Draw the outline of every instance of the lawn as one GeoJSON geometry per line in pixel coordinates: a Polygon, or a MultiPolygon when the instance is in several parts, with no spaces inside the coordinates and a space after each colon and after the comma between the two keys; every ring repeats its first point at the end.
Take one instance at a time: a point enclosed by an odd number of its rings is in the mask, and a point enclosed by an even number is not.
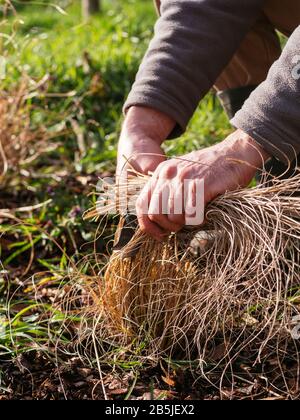
{"type": "MultiPolygon", "coordinates": [[[[78,1],[56,1],[62,9],[44,2],[14,2],[17,11],[1,18],[1,54],[6,60],[6,76],[1,82],[1,101],[16,97],[21,83],[25,92],[25,100],[16,119],[29,118],[24,125],[29,133],[34,133],[26,158],[14,164],[1,176],[0,209],[0,399],[28,398],[43,399],[103,398],[103,389],[99,382],[99,370],[95,360],[86,361],[76,350],[73,333],[79,321],[75,310],[68,320],[71,327],[65,329],[65,315],[62,307],[57,306],[57,301],[66,290],[71,277],[78,276],[78,291],[81,277],[95,275],[109,253],[115,221],[111,221],[106,227],[105,235],[99,236],[97,223],[83,221],[82,215],[95,201],[94,190],[99,177],[114,174],[117,143],[122,119],[122,105],[130,89],[140,62],[151,38],[156,17],[151,0],[106,0],[101,14],[86,23],[82,22],[78,1]],[[43,138],[42,148],[36,140],[39,136],[43,138]]],[[[209,398],[218,395],[218,391],[195,384],[184,362],[173,365],[168,361],[162,361],[161,366],[141,366],[134,358],[120,366],[102,368],[107,395],[112,398],[128,398],[149,395],[156,398],[205,397],[209,398]],[[171,367],[173,379],[166,376],[166,371],[171,367]]],[[[201,103],[186,133],[179,139],[167,142],[165,146],[168,155],[177,155],[212,144],[224,138],[230,131],[230,126],[215,97],[209,94],[201,103]]],[[[78,298],[80,306],[85,304],[87,299],[81,291],[78,298]]]]}

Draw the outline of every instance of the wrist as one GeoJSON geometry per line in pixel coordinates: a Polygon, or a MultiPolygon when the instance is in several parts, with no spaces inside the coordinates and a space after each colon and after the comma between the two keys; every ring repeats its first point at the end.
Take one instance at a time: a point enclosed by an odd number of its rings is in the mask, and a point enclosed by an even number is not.
{"type": "Polygon", "coordinates": [[[225,141],[229,142],[234,152],[239,155],[245,160],[246,160],[254,166],[258,168],[262,168],[264,164],[271,156],[265,151],[261,145],[257,142],[249,135],[242,130],[238,129],[232,135],[228,137],[225,141]]]}
{"type": "Polygon", "coordinates": [[[154,142],[160,146],[174,128],[176,124],[174,120],[165,114],[155,109],[137,106],[133,106],[128,111],[122,128],[121,139],[135,143],[144,142],[146,140],[154,142]]]}

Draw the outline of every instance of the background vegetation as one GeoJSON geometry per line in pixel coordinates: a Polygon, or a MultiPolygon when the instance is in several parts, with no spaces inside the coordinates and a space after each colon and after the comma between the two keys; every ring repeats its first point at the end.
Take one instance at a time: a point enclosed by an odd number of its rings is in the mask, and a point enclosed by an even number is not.
{"type": "MultiPolygon", "coordinates": [[[[92,268],[86,257],[94,253],[107,254],[108,240],[111,230],[107,226],[107,235],[98,239],[97,224],[83,221],[82,214],[94,202],[93,192],[99,176],[114,174],[116,147],[122,120],[122,105],[128,93],[143,55],[152,36],[156,16],[151,0],[103,0],[102,12],[87,21],[82,20],[80,1],[12,1],[14,9],[6,9],[7,1],[1,0],[0,54],[6,59],[6,74],[1,83],[1,100],[14,103],[21,83],[26,91],[22,93],[21,115],[28,115],[27,129],[33,138],[28,147],[26,159],[10,165],[6,174],[1,177],[0,194],[0,241],[0,398],[64,398],[103,397],[102,388],[97,385],[97,373],[93,366],[82,366],[79,358],[58,356],[54,344],[56,336],[67,350],[72,337],[61,333],[63,315],[54,304],[61,286],[76,265],[82,273],[90,274],[92,268]],[[41,129],[43,141],[37,141],[41,129]]],[[[182,138],[165,144],[168,155],[179,155],[194,149],[207,146],[225,137],[231,129],[214,96],[209,95],[201,103],[186,134],[182,138]]],[[[108,378],[111,395],[131,397],[133,383],[142,396],[148,392],[158,398],[192,392],[200,393],[199,388],[191,392],[185,376],[175,382],[163,375],[130,367],[124,365],[125,373],[114,388],[108,378]]],[[[8,130],[14,124],[9,121],[8,130]]]]}

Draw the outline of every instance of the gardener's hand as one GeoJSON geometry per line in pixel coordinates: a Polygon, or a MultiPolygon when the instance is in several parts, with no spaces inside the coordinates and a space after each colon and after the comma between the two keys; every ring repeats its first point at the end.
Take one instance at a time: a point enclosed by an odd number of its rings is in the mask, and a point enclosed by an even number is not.
{"type": "Polygon", "coordinates": [[[161,147],[161,145],[168,136],[176,124],[171,118],[164,114],[151,108],[139,107],[131,107],[126,116],[121,135],[118,148],[117,176],[122,177],[131,166],[136,170],[144,174],[155,171],[159,164],[165,160],[165,155],[161,147]]]}
{"type": "Polygon", "coordinates": [[[262,167],[264,162],[269,156],[255,141],[241,130],[237,130],[224,141],[212,147],[191,153],[179,159],[171,159],[160,164],[155,171],[152,178],[145,186],[137,202],[136,209],[141,230],[160,240],[171,232],[177,232],[183,228],[191,218],[195,217],[195,191],[198,180],[204,180],[204,206],[218,196],[228,191],[247,186],[254,176],[257,169],[262,167]],[[175,212],[176,204],[178,210],[178,200],[183,200],[183,210],[180,215],[175,212]],[[168,214],[163,214],[162,205],[168,200],[168,214]],[[189,180],[187,191],[183,192],[184,180],[189,180]],[[183,198],[185,193],[187,194],[185,201],[183,198]]]}

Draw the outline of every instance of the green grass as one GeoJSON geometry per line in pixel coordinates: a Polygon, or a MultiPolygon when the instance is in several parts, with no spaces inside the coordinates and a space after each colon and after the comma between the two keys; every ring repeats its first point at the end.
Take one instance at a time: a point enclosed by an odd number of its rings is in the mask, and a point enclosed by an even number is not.
{"type": "MultiPolygon", "coordinates": [[[[153,33],[153,27],[156,17],[151,1],[131,0],[104,1],[104,9],[101,15],[95,17],[87,24],[82,23],[78,5],[66,9],[67,15],[63,15],[52,7],[29,6],[22,9],[16,20],[24,22],[18,25],[16,40],[16,47],[12,49],[8,67],[8,83],[17,79],[24,70],[33,78],[40,79],[48,73],[50,80],[48,84],[48,94],[74,92],[72,98],[49,98],[40,96],[33,101],[40,105],[32,120],[38,124],[42,121],[55,120],[63,114],[66,122],[72,118],[76,118],[85,134],[87,141],[87,154],[82,160],[83,167],[91,172],[102,169],[102,162],[115,158],[115,147],[120,129],[122,106],[133,82],[137,69],[153,33]]],[[[228,132],[229,126],[219,104],[209,95],[201,104],[190,125],[188,132],[180,139],[169,143],[167,149],[170,154],[178,155],[195,148],[208,145],[225,137],[228,132]]],[[[68,140],[70,145],[77,146],[72,137],[68,140]]]]}

